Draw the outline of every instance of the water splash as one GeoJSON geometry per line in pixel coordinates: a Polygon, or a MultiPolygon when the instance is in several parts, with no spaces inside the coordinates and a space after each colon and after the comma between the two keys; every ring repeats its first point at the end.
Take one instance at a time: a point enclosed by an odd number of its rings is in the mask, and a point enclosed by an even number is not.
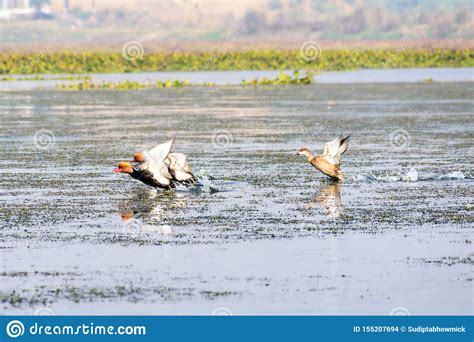
{"type": "Polygon", "coordinates": [[[205,169],[201,169],[194,173],[195,177],[197,177],[199,179],[203,179],[205,178],[209,180],[214,180],[216,179],[209,171],[205,169]]]}
{"type": "Polygon", "coordinates": [[[406,175],[402,177],[402,180],[407,181],[415,182],[418,181],[419,177],[418,171],[414,168],[410,168],[410,169],[406,174],[406,175]]]}
{"type": "Polygon", "coordinates": [[[349,178],[351,180],[358,182],[414,182],[423,181],[446,180],[458,180],[473,179],[473,177],[460,171],[454,171],[447,174],[437,175],[425,175],[421,176],[417,169],[412,167],[408,171],[404,172],[388,173],[390,172],[379,173],[373,172],[369,174],[359,174],[349,178]]]}
{"type": "Polygon", "coordinates": [[[440,180],[459,180],[469,178],[471,178],[459,171],[455,171],[446,175],[442,175],[437,178],[440,180]]]}
{"type": "Polygon", "coordinates": [[[200,182],[196,185],[196,188],[200,189],[201,192],[209,193],[213,193],[218,192],[220,191],[218,187],[208,178],[207,177],[203,177],[197,180],[200,182]]]}
{"type": "Polygon", "coordinates": [[[210,194],[221,191],[217,185],[213,182],[216,178],[210,174],[207,170],[200,170],[194,173],[197,180],[197,183],[191,186],[178,185],[176,188],[177,191],[189,191],[195,193],[210,193],[210,194]]]}

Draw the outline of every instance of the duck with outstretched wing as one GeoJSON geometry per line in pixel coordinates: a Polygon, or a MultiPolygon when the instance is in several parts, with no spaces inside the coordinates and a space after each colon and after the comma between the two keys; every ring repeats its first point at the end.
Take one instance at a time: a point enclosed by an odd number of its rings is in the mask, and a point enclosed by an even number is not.
{"type": "Polygon", "coordinates": [[[174,188],[176,184],[181,184],[188,185],[193,184],[197,181],[187,160],[187,156],[181,153],[170,153],[174,140],[174,138],[164,143],[158,145],[149,151],[139,152],[135,154],[133,159],[129,162],[120,162],[114,172],[121,173],[128,173],[133,178],[139,180],[148,185],[157,188],[166,189],[170,189],[174,188]],[[134,166],[130,163],[138,163],[134,166]]]}

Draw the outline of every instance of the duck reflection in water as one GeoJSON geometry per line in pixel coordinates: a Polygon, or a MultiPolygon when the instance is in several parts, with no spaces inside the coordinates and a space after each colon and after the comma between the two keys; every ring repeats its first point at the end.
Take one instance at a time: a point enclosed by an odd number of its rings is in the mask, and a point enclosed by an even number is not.
{"type": "Polygon", "coordinates": [[[122,222],[126,223],[130,223],[134,221],[134,212],[131,210],[125,210],[121,212],[120,213],[120,217],[122,222]]]}
{"type": "Polygon", "coordinates": [[[120,218],[124,226],[125,231],[139,234],[142,233],[159,233],[165,235],[172,235],[172,228],[166,224],[175,211],[187,207],[187,200],[186,196],[181,196],[175,193],[167,193],[165,192],[159,193],[155,190],[140,190],[132,197],[124,201],[120,201],[118,204],[120,218]]]}
{"type": "Polygon", "coordinates": [[[305,206],[309,209],[312,208],[317,204],[322,207],[325,211],[327,216],[331,218],[336,218],[340,217],[343,213],[344,209],[342,205],[340,186],[342,185],[338,182],[332,181],[327,182],[322,182],[321,186],[316,196],[312,198],[310,202],[305,206]]]}

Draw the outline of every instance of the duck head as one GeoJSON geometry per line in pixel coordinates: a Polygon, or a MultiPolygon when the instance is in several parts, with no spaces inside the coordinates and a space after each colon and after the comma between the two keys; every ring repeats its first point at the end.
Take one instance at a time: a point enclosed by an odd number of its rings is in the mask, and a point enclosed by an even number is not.
{"type": "Polygon", "coordinates": [[[140,163],[145,161],[145,157],[143,153],[139,152],[137,152],[136,154],[135,152],[134,158],[129,162],[138,162],[140,163]]]}
{"type": "Polygon", "coordinates": [[[113,172],[118,173],[126,173],[131,174],[133,173],[133,169],[132,165],[128,162],[120,162],[117,167],[117,168],[114,169],[113,172]]]}
{"type": "Polygon", "coordinates": [[[308,158],[312,155],[311,151],[307,148],[305,147],[301,147],[296,153],[296,155],[302,155],[308,158]]]}

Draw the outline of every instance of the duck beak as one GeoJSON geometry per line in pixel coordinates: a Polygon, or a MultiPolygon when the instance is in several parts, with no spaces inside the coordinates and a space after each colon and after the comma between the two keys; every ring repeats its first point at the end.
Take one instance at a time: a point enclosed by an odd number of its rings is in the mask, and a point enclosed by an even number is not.
{"type": "Polygon", "coordinates": [[[113,168],[113,172],[116,173],[120,173],[121,172],[119,168],[115,168],[114,170],[113,168]]]}

